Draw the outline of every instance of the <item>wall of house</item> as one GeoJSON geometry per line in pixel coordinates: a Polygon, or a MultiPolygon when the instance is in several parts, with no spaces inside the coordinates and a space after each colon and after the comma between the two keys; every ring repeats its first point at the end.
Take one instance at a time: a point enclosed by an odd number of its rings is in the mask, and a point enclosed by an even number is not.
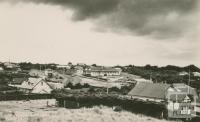
{"type": "Polygon", "coordinates": [[[54,89],[60,89],[64,88],[64,84],[62,83],[58,83],[48,82],[49,85],[54,89]]]}
{"type": "Polygon", "coordinates": [[[190,103],[178,102],[176,103],[172,102],[168,102],[167,109],[168,107],[168,116],[171,118],[189,118],[196,113],[195,112],[194,110],[195,106],[190,103]]]}
{"type": "Polygon", "coordinates": [[[105,71],[100,72],[102,71],[91,71],[91,76],[119,76],[120,74],[120,72],[116,72],[118,71],[114,72],[116,71],[107,71],[109,72],[105,71]]]}

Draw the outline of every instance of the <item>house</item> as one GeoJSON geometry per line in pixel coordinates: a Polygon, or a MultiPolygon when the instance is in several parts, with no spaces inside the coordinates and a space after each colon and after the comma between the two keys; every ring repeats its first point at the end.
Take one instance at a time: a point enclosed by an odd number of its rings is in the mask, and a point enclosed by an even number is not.
{"type": "Polygon", "coordinates": [[[45,76],[48,77],[53,77],[53,70],[51,69],[46,69],[44,72],[45,76]]]}
{"type": "Polygon", "coordinates": [[[179,76],[184,76],[190,74],[188,72],[182,71],[183,72],[179,72],[179,76]]]}
{"type": "Polygon", "coordinates": [[[70,69],[72,67],[68,65],[57,65],[56,68],[59,69],[70,69]]]}
{"type": "Polygon", "coordinates": [[[19,69],[20,67],[18,64],[9,62],[5,62],[4,65],[5,68],[8,69],[19,69]]]}
{"type": "Polygon", "coordinates": [[[83,75],[84,71],[84,68],[81,66],[75,66],[75,69],[76,73],[75,74],[79,75],[83,75]]]}
{"type": "Polygon", "coordinates": [[[15,85],[21,85],[23,82],[28,80],[28,78],[13,78],[12,82],[10,82],[10,84],[15,85]]]}
{"type": "Polygon", "coordinates": [[[99,76],[119,76],[121,73],[121,69],[119,68],[105,67],[89,67],[91,68],[87,68],[84,70],[84,74],[87,75],[98,77],[99,76]]]}
{"type": "Polygon", "coordinates": [[[45,76],[45,73],[43,71],[35,69],[31,69],[29,72],[29,75],[33,77],[41,77],[45,76]]]}
{"type": "Polygon", "coordinates": [[[0,67],[0,72],[2,72],[4,70],[3,67],[0,67]]]}
{"type": "Polygon", "coordinates": [[[148,101],[152,101],[158,103],[165,103],[165,105],[168,111],[168,117],[171,118],[192,118],[195,113],[196,101],[197,97],[198,97],[196,92],[195,89],[185,84],[175,84],[169,85],[171,84],[165,84],[155,83],[157,84],[150,83],[140,82],[136,84],[136,86],[128,93],[128,97],[129,95],[131,99],[137,99],[142,100],[148,102],[148,101]]]}
{"type": "Polygon", "coordinates": [[[148,79],[140,78],[135,78],[133,79],[137,82],[144,82],[153,83],[153,81],[148,79]]]}
{"type": "Polygon", "coordinates": [[[64,84],[59,82],[47,82],[51,87],[53,89],[60,89],[64,88],[64,84]]]}
{"type": "Polygon", "coordinates": [[[196,77],[200,77],[200,73],[198,72],[193,72],[192,74],[196,77]]]}
{"type": "Polygon", "coordinates": [[[19,91],[21,91],[25,93],[30,93],[43,94],[47,94],[51,93],[51,92],[53,89],[51,87],[44,79],[40,78],[29,78],[28,80],[24,81],[23,81],[21,85],[11,85],[9,86],[17,87],[19,91]]]}

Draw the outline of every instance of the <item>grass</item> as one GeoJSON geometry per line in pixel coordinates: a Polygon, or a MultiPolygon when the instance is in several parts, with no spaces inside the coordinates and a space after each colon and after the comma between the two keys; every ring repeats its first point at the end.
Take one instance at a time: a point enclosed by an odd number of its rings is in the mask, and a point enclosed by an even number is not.
{"type": "MultiPolygon", "coordinates": [[[[127,122],[147,122],[145,121],[152,122],[167,122],[167,120],[161,120],[139,114],[134,114],[130,112],[125,111],[117,112],[113,111],[113,109],[109,107],[101,106],[95,106],[91,108],[70,109],[61,108],[53,107],[46,107],[46,101],[48,100],[34,100],[30,101],[12,101],[0,102],[0,121],[5,122],[95,122],[122,122],[120,121],[127,122]]],[[[50,99],[49,104],[53,103],[52,99],[51,101],[50,99]]]]}

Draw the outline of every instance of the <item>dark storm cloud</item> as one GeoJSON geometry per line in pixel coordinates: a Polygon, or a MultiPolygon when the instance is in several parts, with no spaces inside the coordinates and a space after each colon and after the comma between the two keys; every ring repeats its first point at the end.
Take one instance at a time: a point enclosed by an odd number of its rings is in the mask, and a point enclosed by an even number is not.
{"type": "Polygon", "coordinates": [[[63,8],[69,8],[74,11],[72,19],[75,21],[80,21],[88,19],[94,20],[97,25],[97,27],[114,31],[124,31],[124,30],[130,34],[143,36],[145,35],[152,36],[158,38],[169,38],[178,37],[184,34],[188,27],[192,28],[194,24],[192,19],[196,17],[190,18],[187,16],[196,12],[198,0],[7,0],[14,2],[18,1],[25,2],[32,2],[38,4],[42,3],[43,4],[57,5],[63,8]]]}

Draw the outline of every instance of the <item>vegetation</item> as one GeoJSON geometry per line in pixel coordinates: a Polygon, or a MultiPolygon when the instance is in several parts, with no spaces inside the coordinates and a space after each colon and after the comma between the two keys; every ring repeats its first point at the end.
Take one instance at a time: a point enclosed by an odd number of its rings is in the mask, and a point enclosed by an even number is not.
{"type": "MultiPolygon", "coordinates": [[[[192,72],[200,72],[200,69],[197,67],[193,65],[191,65],[184,67],[180,67],[169,65],[165,67],[161,67],[148,65],[144,66],[140,66],[128,65],[130,66],[120,67],[123,71],[131,74],[138,75],[142,77],[148,79],[152,79],[156,84],[156,82],[158,83],[163,82],[171,84],[172,83],[184,83],[188,84],[189,76],[190,75],[182,75],[184,76],[179,75],[179,73],[184,71],[189,73],[189,71],[192,72]]],[[[191,72],[190,77],[190,85],[195,88],[200,89],[200,79],[199,77],[195,77],[191,72]]]]}
{"type": "Polygon", "coordinates": [[[89,88],[90,87],[89,84],[86,83],[82,85],[83,84],[78,83],[74,85],[70,82],[65,86],[65,88],[78,89],[85,88],[89,88]]]}
{"type": "Polygon", "coordinates": [[[30,62],[23,62],[19,63],[20,68],[23,70],[28,70],[35,69],[42,70],[47,69],[51,69],[55,70],[56,68],[56,64],[52,63],[48,64],[40,64],[38,63],[34,64],[30,62]]]}

